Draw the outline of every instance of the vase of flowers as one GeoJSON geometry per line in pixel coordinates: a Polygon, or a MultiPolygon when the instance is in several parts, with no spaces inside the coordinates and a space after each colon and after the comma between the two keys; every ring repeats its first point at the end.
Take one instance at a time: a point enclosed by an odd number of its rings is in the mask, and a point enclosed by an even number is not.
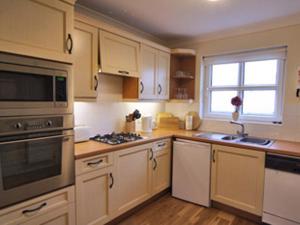
{"type": "Polygon", "coordinates": [[[234,107],[235,105],[235,110],[232,114],[232,118],[235,122],[236,121],[239,119],[239,114],[240,106],[241,106],[243,102],[241,98],[238,96],[235,97],[231,99],[231,103],[234,107]]]}

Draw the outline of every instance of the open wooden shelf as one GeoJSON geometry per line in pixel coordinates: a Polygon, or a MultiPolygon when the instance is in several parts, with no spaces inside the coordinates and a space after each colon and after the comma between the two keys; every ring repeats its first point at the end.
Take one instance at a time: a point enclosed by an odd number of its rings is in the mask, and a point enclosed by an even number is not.
{"type": "Polygon", "coordinates": [[[172,54],[171,56],[170,73],[170,99],[184,100],[191,99],[195,99],[195,76],[196,56],[193,54],[181,54],[177,52],[176,54],[172,54]],[[187,93],[187,94],[186,98],[182,99],[183,98],[178,98],[178,88],[187,93]],[[176,71],[181,71],[184,73],[190,74],[187,76],[176,76],[176,71]]]}

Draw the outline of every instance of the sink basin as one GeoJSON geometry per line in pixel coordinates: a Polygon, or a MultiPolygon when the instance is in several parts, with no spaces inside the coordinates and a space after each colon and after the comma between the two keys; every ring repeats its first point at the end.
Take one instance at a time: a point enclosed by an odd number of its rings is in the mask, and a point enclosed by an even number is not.
{"type": "Polygon", "coordinates": [[[232,135],[228,135],[221,138],[223,140],[235,140],[239,138],[238,136],[232,135]]]}
{"type": "Polygon", "coordinates": [[[260,145],[267,145],[271,143],[271,140],[258,138],[250,137],[243,137],[245,138],[241,138],[239,141],[239,142],[248,143],[260,145]]]}
{"type": "Polygon", "coordinates": [[[262,138],[250,137],[242,137],[237,135],[231,134],[218,133],[210,132],[203,132],[205,133],[200,133],[193,135],[196,137],[209,139],[213,140],[217,140],[226,142],[237,143],[248,145],[265,146],[269,146],[274,142],[271,140],[262,138]]]}

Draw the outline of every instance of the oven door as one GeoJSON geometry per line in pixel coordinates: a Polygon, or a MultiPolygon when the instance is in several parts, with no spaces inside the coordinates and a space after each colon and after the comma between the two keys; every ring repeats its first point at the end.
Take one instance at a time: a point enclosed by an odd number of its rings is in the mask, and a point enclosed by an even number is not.
{"type": "Polygon", "coordinates": [[[73,130],[54,132],[44,134],[32,134],[24,136],[19,136],[13,140],[8,140],[1,137],[0,148],[0,208],[8,206],[58,189],[67,186],[74,184],[75,180],[74,155],[74,149],[73,130]]]}

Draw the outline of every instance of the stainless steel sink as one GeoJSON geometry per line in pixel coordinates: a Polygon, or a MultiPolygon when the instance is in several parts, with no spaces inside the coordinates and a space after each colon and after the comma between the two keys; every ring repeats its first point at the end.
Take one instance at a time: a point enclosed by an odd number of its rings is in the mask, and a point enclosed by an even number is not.
{"type": "Polygon", "coordinates": [[[236,135],[231,134],[227,134],[210,132],[202,132],[204,133],[195,134],[194,136],[196,137],[208,139],[213,140],[228,142],[235,143],[243,144],[247,145],[262,146],[269,146],[273,144],[273,140],[266,139],[254,137],[244,137],[236,135]]]}
{"type": "Polygon", "coordinates": [[[225,136],[220,139],[225,140],[231,141],[229,140],[235,140],[239,138],[238,136],[234,135],[228,135],[226,136],[225,136]]]}
{"type": "Polygon", "coordinates": [[[248,143],[260,145],[267,145],[271,143],[271,140],[258,138],[252,137],[243,137],[245,138],[241,138],[239,141],[239,142],[248,143]]]}

